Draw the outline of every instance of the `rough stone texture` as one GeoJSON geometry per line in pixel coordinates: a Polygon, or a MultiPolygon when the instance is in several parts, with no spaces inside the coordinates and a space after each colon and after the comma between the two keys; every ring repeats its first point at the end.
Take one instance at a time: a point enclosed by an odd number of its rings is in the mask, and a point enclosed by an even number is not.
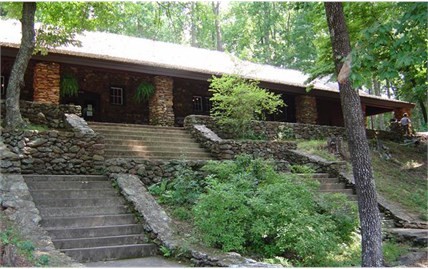
{"type": "Polygon", "coordinates": [[[167,161],[157,160],[157,161],[138,159],[131,159],[115,158],[106,160],[105,170],[107,175],[118,173],[131,174],[139,176],[144,184],[147,186],[160,182],[164,179],[168,180],[174,178],[176,172],[182,167],[186,167],[191,169],[197,172],[207,161],[185,161],[177,160],[167,161]]]}
{"type": "Polygon", "coordinates": [[[245,258],[236,253],[224,253],[218,250],[195,245],[195,243],[187,242],[177,235],[171,220],[164,210],[160,207],[156,201],[146,189],[144,185],[137,176],[124,174],[114,174],[110,177],[116,182],[122,193],[128,201],[132,202],[137,212],[144,218],[145,224],[145,230],[152,234],[156,239],[157,243],[167,247],[173,251],[179,251],[192,261],[197,266],[235,267],[275,267],[269,264],[261,263],[245,258]]]}
{"type": "Polygon", "coordinates": [[[3,140],[0,136],[0,174],[5,174],[5,173],[9,174],[13,173],[20,174],[21,172],[21,166],[20,159],[18,155],[18,154],[11,152],[3,142],[3,140]]]}
{"type": "Polygon", "coordinates": [[[300,96],[296,96],[295,100],[296,104],[296,119],[298,123],[311,124],[316,124],[317,122],[317,102],[316,97],[303,95],[298,95],[300,96]]]}
{"type": "Polygon", "coordinates": [[[56,250],[51,239],[43,229],[39,225],[41,218],[38,209],[36,208],[24,179],[21,175],[13,174],[6,175],[4,174],[0,174],[0,206],[4,209],[3,213],[14,223],[25,240],[29,240],[33,242],[36,248],[34,253],[36,258],[42,255],[49,255],[49,266],[56,267],[67,267],[71,266],[76,267],[81,267],[82,265],[74,262],[73,260],[64,254],[56,250]]]}
{"type": "Polygon", "coordinates": [[[17,154],[20,160],[21,173],[27,174],[101,174],[104,170],[104,140],[102,136],[81,133],[75,130],[74,132],[68,132],[53,130],[41,132],[35,131],[17,131],[3,130],[2,135],[3,140],[11,152],[17,154]]]}
{"type": "Polygon", "coordinates": [[[74,130],[79,133],[86,135],[95,135],[95,133],[88,125],[86,121],[82,118],[74,114],[65,114],[65,118],[66,126],[71,129],[74,130]]]}
{"type": "MultiPolygon", "coordinates": [[[[317,125],[296,123],[265,121],[252,121],[252,128],[255,134],[265,137],[268,140],[275,140],[280,141],[290,139],[306,139],[310,140],[327,138],[333,136],[342,136],[345,140],[347,136],[345,127],[341,127],[322,125],[317,125]]],[[[212,117],[200,115],[190,115],[185,118],[184,127],[189,130],[193,129],[192,125],[204,125],[223,139],[230,139],[234,137],[228,130],[223,128],[217,124],[212,117]]],[[[367,137],[371,139],[376,137],[380,139],[396,141],[401,141],[402,135],[400,132],[394,132],[395,129],[390,132],[389,131],[371,130],[366,130],[367,137]]]]}
{"type": "MultiPolygon", "coordinates": [[[[50,128],[54,128],[61,129],[66,127],[64,120],[64,114],[76,114],[77,116],[81,116],[81,107],[72,105],[61,105],[40,103],[20,100],[20,110],[23,117],[28,119],[31,123],[38,124],[46,125],[50,128]]],[[[5,107],[4,100],[1,100],[0,106],[2,115],[5,115],[5,107]]]]}
{"type": "Polygon", "coordinates": [[[52,62],[47,63],[43,62],[40,62],[35,65],[34,71],[33,84],[34,91],[33,95],[33,99],[35,102],[55,104],[59,104],[60,96],[60,64],[52,62]]]}
{"type": "Polygon", "coordinates": [[[204,147],[209,150],[214,157],[220,160],[228,160],[233,159],[240,154],[247,154],[265,159],[284,160],[284,154],[287,150],[297,148],[296,143],[292,142],[278,141],[273,141],[269,140],[265,141],[243,140],[230,140],[232,139],[223,140],[205,125],[197,124],[192,125],[187,121],[185,119],[185,126],[190,132],[193,138],[194,138],[204,147]]]}
{"type": "Polygon", "coordinates": [[[149,121],[151,125],[174,126],[175,117],[173,107],[173,79],[169,77],[157,76],[153,80],[154,82],[155,90],[154,95],[150,98],[149,105],[150,103],[149,121]]]}

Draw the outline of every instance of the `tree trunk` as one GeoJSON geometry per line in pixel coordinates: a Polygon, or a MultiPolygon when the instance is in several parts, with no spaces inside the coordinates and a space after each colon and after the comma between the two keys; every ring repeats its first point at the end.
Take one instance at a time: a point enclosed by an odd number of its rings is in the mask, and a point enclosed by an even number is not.
{"type": "Polygon", "coordinates": [[[220,51],[224,51],[222,38],[221,33],[221,29],[219,17],[220,15],[220,2],[212,2],[212,6],[213,12],[215,16],[215,24],[216,42],[216,50],[220,51]]]}
{"type": "Polygon", "coordinates": [[[421,111],[422,117],[423,115],[424,123],[427,124],[427,110],[425,106],[424,101],[420,99],[418,99],[418,101],[421,111]]]}
{"type": "Polygon", "coordinates": [[[20,101],[20,91],[24,84],[24,76],[27,66],[35,47],[35,39],[34,20],[36,8],[36,3],[32,2],[24,2],[23,4],[21,24],[22,24],[22,34],[21,45],[12,68],[7,89],[6,90],[6,128],[12,128],[12,129],[24,127],[25,125],[20,112],[19,99],[20,101]]]}
{"type": "MultiPolygon", "coordinates": [[[[348,136],[348,141],[353,169],[357,194],[362,237],[362,266],[367,267],[379,267],[383,265],[382,242],[381,225],[376,192],[371,163],[371,159],[365,130],[360,98],[357,91],[352,88],[350,80],[347,79],[339,83],[340,95],[345,124],[348,136]]],[[[343,64],[342,60],[346,58],[351,52],[349,37],[345,21],[342,4],[339,2],[325,2],[325,7],[332,45],[335,64],[337,74],[339,74],[343,64]]]]}

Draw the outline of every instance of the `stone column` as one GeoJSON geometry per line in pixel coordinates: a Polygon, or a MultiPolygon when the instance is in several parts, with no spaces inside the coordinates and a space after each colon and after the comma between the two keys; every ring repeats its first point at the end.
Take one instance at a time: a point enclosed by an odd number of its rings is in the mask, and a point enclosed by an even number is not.
{"type": "Polygon", "coordinates": [[[304,95],[300,95],[295,98],[296,112],[296,119],[297,123],[312,124],[317,124],[317,120],[318,116],[317,111],[317,105],[316,98],[312,96],[304,95]]]}
{"type": "Polygon", "coordinates": [[[154,81],[155,91],[149,102],[149,121],[150,125],[173,126],[175,121],[175,117],[173,109],[173,79],[169,77],[159,76],[155,76],[154,81]]]}
{"type": "Polygon", "coordinates": [[[33,97],[33,101],[41,103],[59,104],[60,96],[60,65],[56,63],[46,63],[40,62],[35,65],[34,70],[33,86],[34,90],[33,97]]]}

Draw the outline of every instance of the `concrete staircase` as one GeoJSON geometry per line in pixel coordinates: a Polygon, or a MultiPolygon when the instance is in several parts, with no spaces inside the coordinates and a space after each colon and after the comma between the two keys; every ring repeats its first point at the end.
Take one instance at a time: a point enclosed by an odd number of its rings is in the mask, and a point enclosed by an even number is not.
{"type": "Polygon", "coordinates": [[[164,127],[143,125],[127,124],[120,124],[93,122],[89,122],[89,126],[96,132],[104,136],[106,145],[105,156],[107,159],[114,158],[138,158],[154,160],[170,160],[175,159],[198,160],[208,160],[213,159],[208,152],[197,143],[184,128],[172,127],[164,127]]]}
{"type": "Polygon", "coordinates": [[[112,260],[152,256],[157,253],[157,246],[149,242],[143,231],[143,226],[136,221],[134,215],[130,213],[123,198],[116,192],[111,183],[106,177],[102,176],[79,175],[75,176],[61,175],[25,175],[24,177],[34,201],[42,217],[41,224],[51,237],[55,247],[69,256],[80,262],[112,260]]]}
{"type": "MultiPolygon", "coordinates": [[[[324,193],[341,193],[346,195],[349,199],[353,201],[357,201],[357,197],[352,188],[347,188],[345,183],[339,181],[339,179],[334,177],[330,177],[329,174],[325,173],[313,173],[315,174],[311,174],[312,178],[320,182],[320,187],[319,192],[324,193]]],[[[306,174],[297,174],[300,176],[304,176],[306,174]]]]}
{"type": "MultiPolygon", "coordinates": [[[[324,193],[341,193],[346,195],[350,201],[354,201],[357,202],[357,196],[352,188],[347,187],[345,183],[339,181],[339,179],[334,177],[330,177],[328,173],[316,173],[311,175],[313,179],[320,182],[320,187],[319,192],[324,193]]],[[[383,228],[395,228],[394,220],[389,216],[381,212],[380,214],[383,228]]],[[[299,174],[300,176],[304,176],[304,174],[299,174]]]]}

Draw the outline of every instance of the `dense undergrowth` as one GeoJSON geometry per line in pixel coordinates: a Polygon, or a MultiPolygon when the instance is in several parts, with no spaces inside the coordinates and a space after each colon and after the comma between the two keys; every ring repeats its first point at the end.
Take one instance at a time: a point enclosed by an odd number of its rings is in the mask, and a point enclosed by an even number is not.
{"type": "Polygon", "coordinates": [[[355,240],[355,232],[358,225],[356,205],[348,201],[344,195],[322,195],[317,192],[318,182],[309,177],[298,177],[292,174],[277,173],[272,165],[267,161],[243,155],[232,161],[210,162],[202,168],[202,172],[196,172],[183,168],[177,174],[175,180],[170,182],[164,181],[149,188],[152,194],[156,195],[161,203],[172,207],[172,213],[175,217],[192,222],[198,235],[205,244],[227,251],[236,251],[262,260],[266,259],[296,266],[330,266],[333,258],[342,253],[344,248],[353,244],[355,240]]]}

